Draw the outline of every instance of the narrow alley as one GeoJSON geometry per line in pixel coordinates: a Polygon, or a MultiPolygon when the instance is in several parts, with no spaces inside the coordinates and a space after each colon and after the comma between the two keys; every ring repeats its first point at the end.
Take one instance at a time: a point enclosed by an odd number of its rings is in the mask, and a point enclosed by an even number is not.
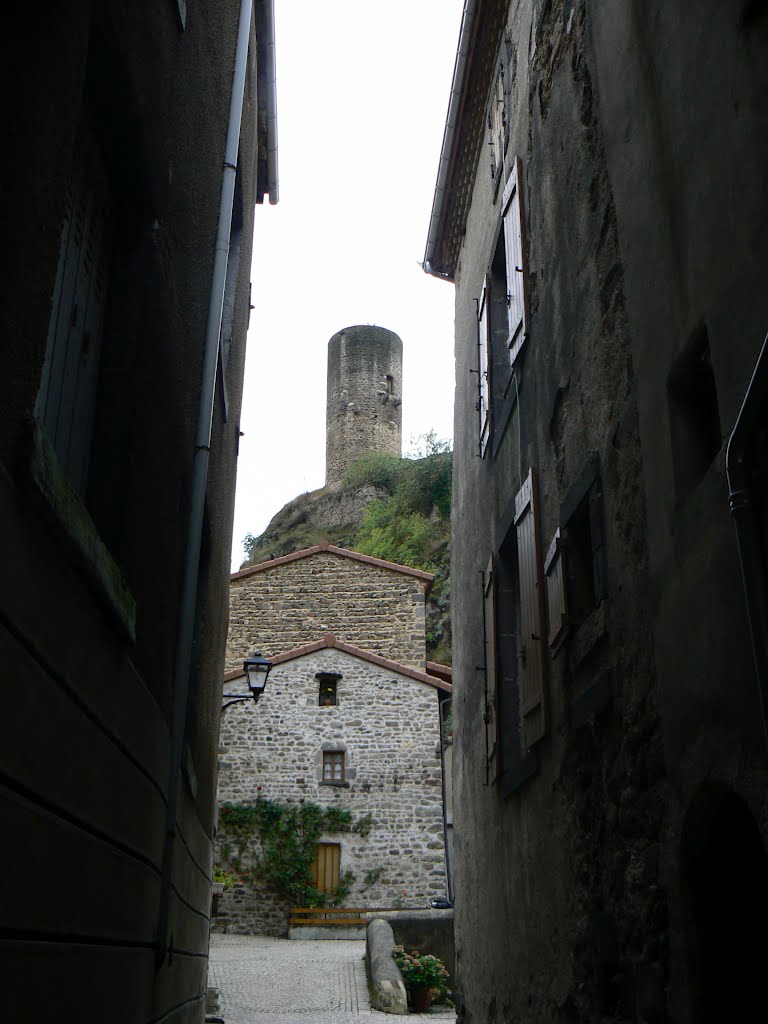
{"type": "MultiPolygon", "coordinates": [[[[219,1007],[217,1014],[229,1024],[267,1024],[277,1019],[282,1024],[351,1024],[361,1018],[395,1019],[370,1008],[366,984],[363,941],[301,941],[255,936],[211,934],[209,985],[219,991],[219,1007]]],[[[454,1012],[445,1007],[434,1007],[426,1014],[409,1014],[409,1020],[429,1020],[452,1024],[455,1020],[454,1012]]]]}

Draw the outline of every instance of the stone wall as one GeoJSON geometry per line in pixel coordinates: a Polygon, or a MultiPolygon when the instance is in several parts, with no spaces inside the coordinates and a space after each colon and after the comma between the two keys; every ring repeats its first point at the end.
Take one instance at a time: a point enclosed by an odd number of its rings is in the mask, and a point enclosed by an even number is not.
{"type": "Polygon", "coordinates": [[[399,571],[318,548],[315,554],[292,560],[276,560],[270,568],[245,570],[232,578],[230,590],[230,619],[227,646],[227,670],[238,668],[247,654],[256,648],[269,656],[318,640],[327,633],[333,633],[341,639],[405,665],[423,670],[425,663],[425,586],[431,577],[415,570],[399,571]]]}
{"type": "Polygon", "coordinates": [[[458,172],[448,192],[459,252],[450,270],[456,284],[456,393],[452,565],[454,640],[454,775],[457,974],[466,1024],[643,1021],[653,1024],[749,1018],[748,1002],[762,999],[753,964],[764,960],[766,802],[764,752],[724,469],[726,442],[766,329],[761,283],[768,265],[764,176],[766,140],[755,116],[766,88],[766,18],[745,7],[741,19],[724,6],[707,1],[692,21],[680,0],[625,4],[489,0],[479,17],[458,138],[487,148],[486,111],[500,64],[504,70],[506,152],[497,183],[484,152],[470,184],[458,172]],[[548,628],[523,634],[515,498],[531,466],[539,477],[537,517],[542,543],[529,579],[543,578],[543,562],[558,527],[563,527],[560,553],[575,581],[583,548],[573,511],[589,465],[599,466],[589,497],[589,607],[571,586],[572,612],[558,641],[550,646],[548,628]],[[514,167],[522,198],[523,272],[527,301],[526,337],[510,374],[505,323],[501,338],[494,311],[507,312],[507,292],[500,287],[502,197],[514,167]],[[491,277],[490,443],[478,459],[477,355],[478,301],[491,277]],[[530,741],[523,740],[519,704],[534,643],[541,643],[545,725],[530,741]],[[478,580],[493,556],[496,573],[496,667],[484,643],[484,611],[478,580]],[[699,156],[715,139],[728,164],[728,204],[710,201],[721,189],[720,170],[699,156]],[[497,711],[500,754],[487,785],[485,715],[497,711]],[[727,251],[727,266],[712,258],[727,251]]]}
{"type": "MultiPolygon", "coordinates": [[[[350,810],[355,820],[370,814],[375,821],[367,837],[353,832],[325,836],[322,840],[341,844],[341,874],[351,869],[357,877],[345,902],[349,906],[394,906],[401,900],[405,906],[426,907],[430,898],[446,894],[439,743],[438,689],[334,648],[326,648],[274,666],[259,705],[235,705],[223,716],[220,743],[219,802],[253,802],[260,796],[287,803],[304,800],[350,810]],[[322,782],[322,750],[345,751],[345,778],[343,784],[322,782]],[[319,707],[317,672],[339,673],[336,706],[319,707]],[[378,880],[366,882],[366,872],[377,872],[378,880]]],[[[287,928],[286,903],[264,892],[256,899],[247,891],[227,890],[220,900],[215,927],[222,930],[284,934],[287,928]]],[[[225,835],[217,839],[218,855],[225,835]]]]}
{"type": "Polygon", "coordinates": [[[348,466],[356,459],[374,452],[384,452],[401,457],[402,342],[396,334],[382,327],[365,325],[346,328],[333,336],[328,346],[327,406],[326,421],[326,485],[342,482],[348,466]]]}

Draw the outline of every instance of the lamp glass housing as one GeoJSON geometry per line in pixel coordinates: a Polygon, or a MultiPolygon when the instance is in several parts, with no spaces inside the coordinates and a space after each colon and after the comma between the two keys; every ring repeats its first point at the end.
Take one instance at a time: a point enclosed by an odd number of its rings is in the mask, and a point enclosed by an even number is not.
{"type": "Polygon", "coordinates": [[[246,673],[249,688],[255,699],[263,692],[266,682],[267,677],[271,668],[271,662],[259,652],[255,652],[244,660],[243,667],[246,673]]]}

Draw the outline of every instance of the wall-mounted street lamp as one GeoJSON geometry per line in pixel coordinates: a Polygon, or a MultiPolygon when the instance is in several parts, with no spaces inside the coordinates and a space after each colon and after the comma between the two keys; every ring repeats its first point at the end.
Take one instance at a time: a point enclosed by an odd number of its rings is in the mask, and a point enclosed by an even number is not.
{"type": "Polygon", "coordinates": [[[232,704],[251,699],[256,703],[265,688],[266,680],[271,668],[271,662],[259,652],[254,652],[243,661],[243,668],[246,675],[249,689],[249,694],[223,694],[225,702],[222,707],[222,712],[232,704]]]}

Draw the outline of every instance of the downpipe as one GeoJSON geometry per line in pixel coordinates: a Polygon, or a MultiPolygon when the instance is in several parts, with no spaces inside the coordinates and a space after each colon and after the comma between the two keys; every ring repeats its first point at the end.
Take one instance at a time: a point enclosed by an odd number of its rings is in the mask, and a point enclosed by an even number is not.
{"type": "Polygon", "coordinates": [[[189,681],[192,658],[200,555],[211,439],[221,325],[231,226],[253,0],[241,0],[221,187],[219,209],[203,356],[202,379],[198,405],[192,471],[192,480],[174,670],[174,683],[171,722],[171,756],[156,942],[156,959],[158,968],[172,956],[173,937],[168,935],[169,929],[173,858],[178,831],[177,818],[189,694],[189,681]]]}
{"type": "Polygon", "coordinates": [[[768,337],[766,335],[735,425],[729,439],[726,454],[726,471],[729,488],[729,506],[734,522],[745,594],[755,670],[757,678],[764,742],[768,750],[768,644],[765,636],[768,626],[768,598],[762,550],[750,477],[754,434],[765,411],[768,398],[768,337]]]}

